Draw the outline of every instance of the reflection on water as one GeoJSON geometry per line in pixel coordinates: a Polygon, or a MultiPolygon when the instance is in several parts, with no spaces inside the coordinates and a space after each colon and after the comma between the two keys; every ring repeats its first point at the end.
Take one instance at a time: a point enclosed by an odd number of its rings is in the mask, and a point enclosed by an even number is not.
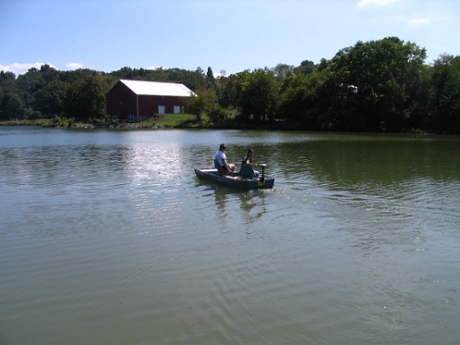
{"type": "Polygon", "coordinates": [[[234,190],[216,185],[203,181],[197,181],[198,186],[199,185],[207,186],[210,194],[214,195],[215,199],[214,205],[216,205],[222,217],[222,223],[225,223],[225,217],[229,214],[233,213],[239,209],[241,212],[243,217],[238,224],[235,224],[235,226],[244,228],[254,222],[265,214],[267,210],[265,203],[265,196],[270,192],[265,190],[249,191],[244,191],[234,190]]]}
{"type": "Polygon", "coordinates": [[[0,230],[0,262],[1,344],[46,344],[153,344],[336,344],[341,343],[364,344],[452,344],[458,340],[460,278],[457,274],[460,260],[460,138],[390,135],[319,134],[252,131],[72,131],[49,129],[0,127],[0,203],[2,211],[0,230]],[[200,181],[193,174],[193,165],[212,165],[212,158],[221,141],[227,143],[229,160],[238,163],[250,147],[255,149],[257,162],[268,163],[267,173],[275,176],[275,189],[242,192],[200,181]]]}

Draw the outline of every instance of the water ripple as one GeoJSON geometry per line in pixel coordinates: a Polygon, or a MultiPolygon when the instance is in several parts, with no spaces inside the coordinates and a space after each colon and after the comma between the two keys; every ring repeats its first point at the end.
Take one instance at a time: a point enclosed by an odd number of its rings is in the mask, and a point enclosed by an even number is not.
{"type": "Polygon", "coordinates": [[[273,344],[408,343],[456,343],[458,332],[459,281],[457,275],[460,258],[459,166],[450,159],[456,155],[456,146],[417,140],[417,145],[377,136],[345,136],[324,134],[224,131],[57,132],[57,136],[41,136],[34,128],[32,142],[13,145],[0,137],[0,192],[2,204],[2,223],[0,230],[1,306],[2,339],[7,343],[88,343],[109,344],[157,342],[167,344],[273,344]],[[257,158],[270,164],[267,170],[276,177],[274,190],[241,192],[199,181],[194,175],[192,166],[208,164],[220,142],[228,143],[231,161],[238,161],[249,145],[255,147],[257,158]]]}

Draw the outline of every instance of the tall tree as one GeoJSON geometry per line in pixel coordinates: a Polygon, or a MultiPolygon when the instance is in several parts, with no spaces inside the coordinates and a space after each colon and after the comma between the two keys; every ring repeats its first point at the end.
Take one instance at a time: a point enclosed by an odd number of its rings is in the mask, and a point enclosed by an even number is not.
{"type": "Polygon", "coordinates": [[[7,71],[8,72],[0,71],[0,100],[2,99],[5,94],[9,92],[12,93],[17,93],[17,89],[15,85],[15,74],[11,72],[7,71]]]}
{"type": "Polygon", "coordinates": [[[393,129],[403,127],[413,107],[426,54],[426,50],[410,42],[405,42],[395,37],[390,37],[378,41],[358,42],[354,46],[340,50],[331,61],[320,65],[320,69],[327,69],[329,74],[328,81],[322,91],[332,108],[331,115],[326,121],[335,124],[337,128],[342,129],[348,125],[355,128],[358,126],[367,129],[388,128],[393,129]],[[354,118],[349,118],[344,122],[343,115],[349,116],[352,112],[347,111],[353,107],[354,118]]]}
{"type": "Polygon", "coordinates": [[[430,117],[430,125],[433,130],[438,131],[456,133],[460,133],[460,56],[443,55],[434,62],[431,82],[431,88],[429,109],[430,117]]]}
{"type": "Polygon", "coordinates": [[[64,111],[66,116],[70,118],[74,118],[79,121],[83,121],[88,122],[97,119],[101,119],[105,117],[105,99],[103,91],[102,82],[99,76],[90,76],[74,84],[67,90],[66,97],[64,104],[64,111]]]}
{"type": "Polygon", "coordinates": [[[326,78],[326,73],[317,71],[308,75],[300,74],[296,74],[292,71],[289,71],[280,88],[280,94],[277,109],[277,117],[278,119],[287,121],[290,127],[294,128],[314,130],[319,129],[318,117],[322,110],[320,109],[321,101],[318,97],[319,96],[317,90],[322,88],[326,78]]]}
{"type": "Polygon", "coordinates": [[[275,109],[277,98],[277,85],[274,78],[273,72],[267,69],[258,69],[251,73],[242,86],[242,92],[240,102],[240,108],[243,118],[248,119],[252,115],[254,121],[259,122],[269,120],[274,120],[275,109]]]}
{"type": "Polygon", "coordinates": [[[302,74],[307,75],[312,73],[317,69],[317,65],[315,65],[313,61],[307,60],[305,60],[301,62],[300,66],[294,68],[294,72],[297,74],[302,74]]]}
{"type": "Polygon", "coordinates": [[[211,67],[208,67],[207,73],[206,74],[206,78],[207,88],[215,88],[215,81],[214,74],[211,67]]]}
{"type": "Polygon", "coordinates": [[[258,69],[252,72],[246,71],[241,72],[235,75],[231,75],[227,83],[223,89],[223,97],[222,102],[224,106],[231,106],[239,110],[240,117],[243,122],[253,121],[258,122],[269,120],[274,120],[277,97],[277,85],[274,79],[273,71],[266,69],[258,69]]]}
{"type": "Polygon", "coordinates": [[[13,93],[9,92],[4,95],[0,101],[0,120],[19,119],[23,119],[24,117],[25,108],[24,104],[22,100],[17,93],[13,93]]]}
{"type": "Polygon", "coordinates": [[[70,84],[64,83],[57,79],[51,82],[41,89],[34,93],[34,109],[40,112],[43,116],[47,117],[56,116],[60,116],[64,109],[64,103],[66,96],[66,92],[70,84]]]}
{"type": "Polygon", "coordinates": [[[282,82],[286,77],[289,71],[290,71],[294,69],[294,66],[292,66],[285,64],[278,64],[278,65],[271,69],[273,73],[274,77],[277,82],[282,82]]]}
{"type": "Polygon", "coordinates": [[[209,89],[214,90],[215,94],[217,95],[218,99],[221,99],[221,92],[220,88],[216,82],[213,71],[212,70],[209,66],[206,75],[206,88],[209,89]]]}

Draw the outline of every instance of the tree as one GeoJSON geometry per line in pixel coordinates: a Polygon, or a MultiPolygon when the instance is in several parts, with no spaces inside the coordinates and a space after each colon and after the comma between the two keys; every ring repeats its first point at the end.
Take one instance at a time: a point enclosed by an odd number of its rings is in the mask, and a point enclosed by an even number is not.
{"type": "Polygon", "coordinates": [[[31,68],[23,75],[18,76],[15,84],[24,103],[29,112],[34,106],[35,100],[34,96],[36,93],[44,88],[51,82],[58,79],[59,72],[53,68],[46,64],[42,65],[40,69],[35,68],[31,68]]]}
{"type": "Polygon", "coordinates": [[[297,74],[302,74],[307,75],[313,73],[317,68],[317,66],[312,62],[314,61],[305,60],[301,62],[300,66],[294,68],[294,72],[297,74]]]}
{"type": "Polygon", "coordinates": [[[57,80],[51,82],[41,89],[34,93],[34,109],[39,111],[42,115],[49,116],[60,116],[64,109],[64,103],[66,95],[66,91],[70,85],[57,80]]]}
{"type": "Polygon", "coordinates": [[[212,71],[211,67],[208,67],[207,73],[206,76],[206,88],[214,90],[215,94],[216,94],[218,99],[220,100],[221,98],[221,90],[217,83],[216,82],[213,71],[212,71]]]}
{"type": "Polygon", "coordinates": [[[270,120],[270,121],[274,120],[277,92],[277,86],[274,77],[273,72],[267,69],[257,69],[252,73],[248,74],[246,79],[243,83],[239,103],[239,107],[242,117],[247,120],[252,116],[254,121],[258,122],[270,120]]]}
{"type": "Polygon", "coordinates": [[[203,76],[204,76],[204,72],[202,68],[198,66],[195,71],[197,73],[203,76]]]}
{"type": "Polygon", "coordinates": [[[311,74],[306,75],[302,74],[296,74],[292,71],[289,71],[280,88],[280,94],[277,109],[277,118],[289,122],[291,127],[307,129],[312,130],[319,129],[318,118],[322,110],[319,108],[321,101],[318,97],[317,90],[321,88],[326,80],[326,73],[317,71],[311,74]]]}
{"type": "Polygon", "coordinates": [[[40,73],[42,76],[42,77],[46,84],[47,84],[53,81],[58,75],[58,71],[54,68],[47,64],[43,64],[40,69],[40,73]]]}
{"type": "Polygon", "coordinates": [[[215,88],[215,81],[214,74],[211,68],[212,67],[208,67],[208,69],[206,75],[206,82],[208,90],[210,88],[216,89],[215,88]]]}
{"type": "Polygon", "coordinates": [[[295,67],[285,64],[278,64],[278,65],[271,69],[273,73],[274,77],[277,82],[282,82],[287,75],[289,71],[293,70],[294,68],[295,67]]]}
{"type": "Polygon", "coordinates": [[[249,71],[244,71],[237,74],[232,74],[228,79],[226,84],[222,88],[222,97],[221,102],[224,107],[230,107],[238,109],[239,107],[240,100],[242,89],[243,84],[248,77],[249,79],[249,71]]]}
{"type": "Polygon", "coordinates": [[[186,100],[186,111],[191,114],[196,115],[198,121],[201,121],[202,115],[210,111],[217,103],[217,97],[213,89],[205,89],[196,91],[197,96],[192,96],[186,100]]]}
{"type": "Polygon", "coordinates": [[[434,62],[431,80],[431,88],[429,106],[428,110],[430,115],[429,119],[431,128],[436,131],[456,133],[460,133],[460,56],[442,55],[434,62]]]}
{"type": "Polygon", "coordinates": [[[8,84],[11,86],[14,86],[15,78],[15,74],[11,72],[7,71],[8,72],[0,71],[0,86],[2,86],[8,84]]]}
{"type": "Polygon", "coordinates": [[[220,124],[226,120],[228,118],[229,114],[227,110],[221,107],[216,103],[208,112],[207,114],[210,120],[215,124],[220,124]]]}
{"type": "Polygon", "coordinates": [[[252,72],[246,71],[241,72],[235,75],[231,75],[226,85],[224,85],[222,95],[222,105],[236,108],[240,114],[240,118],[243,122],[256,121],[254,122],[273,121],[275,115],[277,96],[277,84],[274,78],[273,72],[266,68],[264,69],[258,69],[252,72]]]}
{"type": "Polygon", "coordinates": [[[64,105],[64,110],[66,117],[73,118],[79,121],[90,122],[96,119],[101,119],[105,117],[105,99],[102,87],[102,82],[99,76],[91,76],[77,82],[68,88],[64,105]]]}
{"type": "Polygon", "coordinates": [[[9,92],[4,95],[1,100],[0,105],[0,120],[18,119],[22,119],[24,117],[24,113],[25,109],[24,104],[18,94],[9,92]]]}
{"type": "Polygon", "coordinates": [[[322,99],[327,99],[328,109],[323,110],[330,115],[323,120],[330,123],[333,128],[340,129],[354,128],[367,129],[376,129],[380,128],[399,129],[405,126],[415,104],[420,79],[426,54],[426,50],[410,42],[405,42],[395,37],[390,37],[378,41],[358,42],[354,46],[340,50],[331,61],[322,61],[318,69],[327,71],[328,79],[321,91],[322,99]],[[350,92],[350,90],[357,90],[357,92],[350,92]],[[358,89],[349,88],[354,86],[358,89]]]}
{"type": "Polygon", "coordinates": [[[15,85],[15,74],[11,72],[7,71],[8,72],[1,71],[0,74],[0,101],[6,93],[17,93],[17,89],[15,85]]]}

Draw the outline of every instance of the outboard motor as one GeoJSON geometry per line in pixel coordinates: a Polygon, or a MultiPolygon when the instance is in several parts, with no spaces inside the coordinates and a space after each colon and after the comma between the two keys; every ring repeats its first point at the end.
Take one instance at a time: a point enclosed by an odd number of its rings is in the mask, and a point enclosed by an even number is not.
{"type": "Polygon", "coordinates": [[[262,167],[262,174],[259,180],[260,181],[259,185],[262,186],[263,186],[263,185],[265,181],[264,170],[266,166],[266,164],[259,164],[260,167],[262,167]]]}

